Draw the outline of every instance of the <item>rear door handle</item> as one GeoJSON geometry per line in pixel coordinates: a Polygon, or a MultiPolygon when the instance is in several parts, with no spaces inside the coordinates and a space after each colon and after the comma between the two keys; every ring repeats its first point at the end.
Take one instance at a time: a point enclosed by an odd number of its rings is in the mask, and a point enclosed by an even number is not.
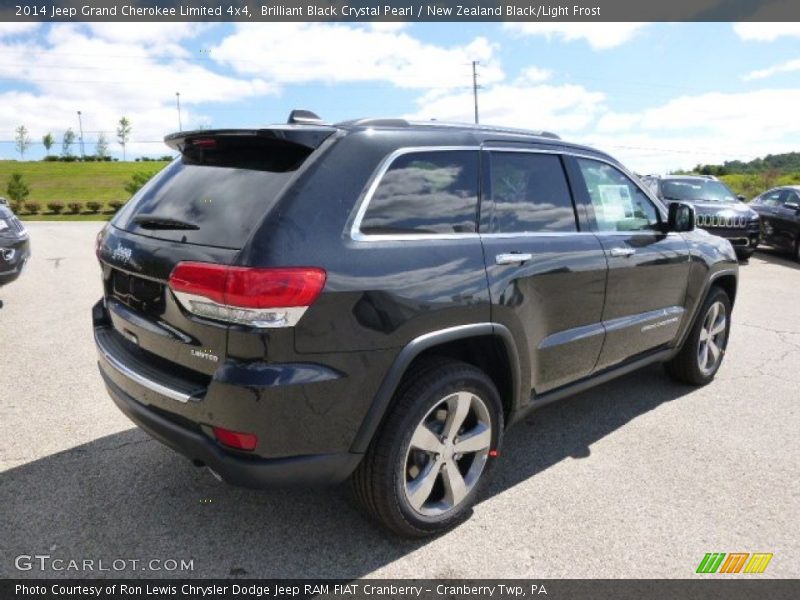
{"type": "Polygon", "coordinates": [[[530,253],[504,253],[496,255],[496,264],[501,265],[506,265],[519,263],[523,263],[531,260],[534,256],[530,253]]]}
{"type": "Polygon", "coordinates": [[[610,250],[609,254],[613,257],[628,257],[633,256],[636,252],[636,250],[632,248],[622,247],[615,247],[610,250]]]}

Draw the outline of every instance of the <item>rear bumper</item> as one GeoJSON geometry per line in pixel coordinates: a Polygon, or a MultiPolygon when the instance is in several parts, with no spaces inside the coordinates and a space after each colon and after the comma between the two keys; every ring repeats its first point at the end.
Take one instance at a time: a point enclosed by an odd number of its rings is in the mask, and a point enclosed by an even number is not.
{"type": "Polygon", "coordinates": [[[315,455],[270,459],[236,455],[227,452],[215,442],[201,433],[182,426],[162,416],[147,406],[137,401],[118,387],[100,367],[100,371],[111,397],[120,410],[132,421],[155,439],[199,464],[207,466],[217,473],[228,483],[251,488],[264,488],[295,484],[312,485],[326,485],[338,483],[347,478],[357,465],[363,455],[350,453],[315,455]]]}

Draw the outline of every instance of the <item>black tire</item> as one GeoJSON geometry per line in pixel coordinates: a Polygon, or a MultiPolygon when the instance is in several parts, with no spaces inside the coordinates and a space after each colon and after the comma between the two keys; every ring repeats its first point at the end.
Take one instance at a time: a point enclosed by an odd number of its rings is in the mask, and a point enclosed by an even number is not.
{"type": "Polygon", "coordinates": [[[800,236],[799,236],[795,243],[794,254],[794,258],[796,262],[800,263],[800,236]]]}
{"type": "Polygon", "coordinates": [[[404,537],[420,538],[448,530],[466,520],[490,473],[502,439],[504,423],[501,399],[493,382],[483,371],[463,362],[447,359],[420,362],[408,372],[399,386],[388,413],[362,461],[350,479],[351,492],[360,509],[375,522],[404,537]],[[412,436],[423,426],[436,430],[436,424],[442,424],[439,440],[447,438],[446,430],[450,421],[450,402],[461,402],[463,397],[468,397],[469,412],[462,429],[453,436],[448,450],[442,452],[442,456],[411,447],[412,436]],[[475,432],[489,418],[490,434],[481,429],[482,437],[492,439],[485,452],[454,454],[459,434],[471,426],[475,432]],[[457,466],[462,483],[474,482],[461,500],[439,514],[423,514],[424,511],[438,510],[436,494],[442,492],[441,505],[447,505],[448,490],[456,489],[444,481],[451,481],[446,466],[457,466]],[[432,477],[436,481],[428,495],[434,500],[428,509],[424,503],[417,511],[409,499],[410,485],[427,478],[425,474],[441,468],[441,463],[446,465],[432,477]]]}
{"type": "Polygon", "coordinates": [[[747,250],[742,250],[736,252],[738,260],[745,262],[749,261],[752,256],[754,252],[754,249],[749,249],[747,250]]]}
{"type": "MultiPolygon", "coordinates": [[[[712,381],[723,361],[729,336],[731,320],[731,303],[727,294],[721,287],[713,286],[701,308],[689,334],[677,355],[665,365],[667,373],[674,379],[682,383],[697,386],[705,385],[712,381]],[[719,350],[719,357],[713,365],[706,364],[704,369],[702,363],[701,333],[708,326],[711,309],[718,303],[724,308],[725,323],[722,335],[711,340],[719,350]]],[[[713,357],[713,352],[707,347],[706,351],[713,357]]]]}

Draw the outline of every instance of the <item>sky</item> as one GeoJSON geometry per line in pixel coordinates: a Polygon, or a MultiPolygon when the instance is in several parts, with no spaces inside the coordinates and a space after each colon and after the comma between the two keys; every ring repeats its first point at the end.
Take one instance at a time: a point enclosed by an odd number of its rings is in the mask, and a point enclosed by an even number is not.
{"type": "Polygon", "coordinates": [[[77,111],[81,111],[86,154],[94,153],[97,136],[104,133],[113,156],[123,156],[115,134],[118,119],[124,115],[133,123],[127,157],[168,155],[163,136],[180,128],[175,93],[180,92],[182,129],[252,127],[284,122],[292,108],[310,108],[328,122],[370,116],[465,122],[473,121],[472,61],[478,61],[480,123],[553,131],[565,139],[605,150],[639,173],[663,173],[679,168],[800,150],[800,23],[538,23],[377,23],[373,24],[251,23],[0,23],[0,159],[20,158],[13,145],[15,128],[25,124],[33,143],[25,159],[43,157],[42,136],[50,131],[57,140],[53,152],[59,153],[66,128],[79,132],[77,111]]]}

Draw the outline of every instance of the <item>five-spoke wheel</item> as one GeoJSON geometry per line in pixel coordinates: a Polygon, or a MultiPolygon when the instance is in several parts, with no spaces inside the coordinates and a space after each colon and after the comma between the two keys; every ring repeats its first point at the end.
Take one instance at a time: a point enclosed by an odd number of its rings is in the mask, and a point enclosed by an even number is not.
{"type": "Polygon", "coordinates": [[[698,349],[698,366],[701,372],[707,375],[713,373],[721,360],[725,345],[727,334],[727,309],[721,301],[716,301],[709,307],[700,330],[698,349]]]}
{"type": "Polygon", "coordinates": [[[470,391],[459,391],[444,398],[426,414],[417,426],[411,438],[406,455],[405,479],[405,493],[410,505],[418,512],[424,515],[437,515],[450,510],[459,505],[478,481],[487,460],[492,438],[492,427],[489,412],[483,400],[470,391]]]}
{"type": "Polygon", "coordinates": [[[483,371],[472,365],[449,359],[438,358],[419,361],[410,368],[396,392],[391,409],[364,458],[352,476],[351,486],[355,499],[369,516],[398,533],[410,537],[421,537],[449,529],[468,517],[491,468],[502,439],[504,414],[499,394],[492,380],[483,371]]]}
{"type": "Polygon", "coordinates": [[[722,363],[727,344],[730,326],[731,302],[727,292],[720,287],[714,286],[710,290],[686,339],[674,358],[666,364],[667,372],[678,381],[694,385],[705,385],[713,379],[722,363]]]}

